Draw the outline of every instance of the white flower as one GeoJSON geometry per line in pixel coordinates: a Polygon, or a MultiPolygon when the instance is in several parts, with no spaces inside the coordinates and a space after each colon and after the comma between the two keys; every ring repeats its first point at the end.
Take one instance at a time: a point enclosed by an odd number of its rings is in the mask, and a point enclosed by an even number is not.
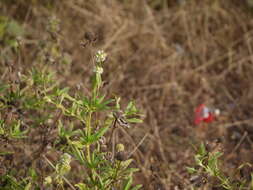
{"type": "Polygon", "coordinates": [[[100,74],[104,73],[103,72],[103,68],[98,66],[95,66],[93,70],[93,72],[100,74]]]}
{"type": "Polygon", "coordinates": [[[100,50],[96,53],[95,58],[97,63],[100,63],[105,61],[107,56],[107,54],[102,50],[100,50]]]}

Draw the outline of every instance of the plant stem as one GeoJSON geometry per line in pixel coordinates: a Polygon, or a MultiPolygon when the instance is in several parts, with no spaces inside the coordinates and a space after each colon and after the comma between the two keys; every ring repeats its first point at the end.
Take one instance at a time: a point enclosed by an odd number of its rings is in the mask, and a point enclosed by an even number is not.
{"type": "MultiPolygon", "coordinates": [[[[86,134],[88,139],[90,138],[91,134],[91,121],[92,113],[93,112],[89,111],[86,121],[86,134]]],[[[90,147],[89,143],[86,147],[87,151],[87,159],[90,164],[91,161],[90,151],[90,147]]]]}
{"type": "MultiPolygon", "coordinates": [[[[92,111],[89,111],[88,115],[86,119],[86,134],[88,139],[90,138],[92,130],[91,127],[92,111]]],[[[90,165],[91,163],[91,156],[90,149],[90,145],[89,143],[86,147],[87,153],[87,160],[90,165]]],[[[93,181],[94,179],[94,168],[91,167],[91,177],[93,181]]]]}

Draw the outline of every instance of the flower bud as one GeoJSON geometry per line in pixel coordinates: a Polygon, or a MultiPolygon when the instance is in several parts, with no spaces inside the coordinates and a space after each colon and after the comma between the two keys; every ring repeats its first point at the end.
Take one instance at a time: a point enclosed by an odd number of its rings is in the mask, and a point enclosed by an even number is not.
{"type": "Polygon", "coordinates": [[[46,185],[50,185],[52,183],[52,179],[51,176],[49,176],[45,178],[44,181],[45,186],[46,185]]]}

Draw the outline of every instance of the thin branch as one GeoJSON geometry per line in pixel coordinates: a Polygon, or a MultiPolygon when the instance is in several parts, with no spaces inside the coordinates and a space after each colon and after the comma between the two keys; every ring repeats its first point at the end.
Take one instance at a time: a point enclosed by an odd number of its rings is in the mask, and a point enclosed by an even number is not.
{"type": "Polygon", "coordinates": [[[129,158],[134,154],[132,153],[136,153],[135,152],[144,141],[149,134],[147,132],[142,139],[140,141],[135,147],[129,154],[127,157],[128,158],[129,158]]]}

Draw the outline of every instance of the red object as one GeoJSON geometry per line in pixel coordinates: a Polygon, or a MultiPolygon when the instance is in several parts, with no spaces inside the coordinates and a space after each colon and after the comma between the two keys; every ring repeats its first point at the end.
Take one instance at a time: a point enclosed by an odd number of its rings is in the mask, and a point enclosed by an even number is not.
{"type": "Polygon", "coordinates": [[[201,122],[210,123],[213,121],[214,121],[215,117],[214,115],[207,106],[204,105],[206,104],[202,104],[198,106],[195,111],[195,119],[194,121],[196,125],[199,125],[201,122]]]}

